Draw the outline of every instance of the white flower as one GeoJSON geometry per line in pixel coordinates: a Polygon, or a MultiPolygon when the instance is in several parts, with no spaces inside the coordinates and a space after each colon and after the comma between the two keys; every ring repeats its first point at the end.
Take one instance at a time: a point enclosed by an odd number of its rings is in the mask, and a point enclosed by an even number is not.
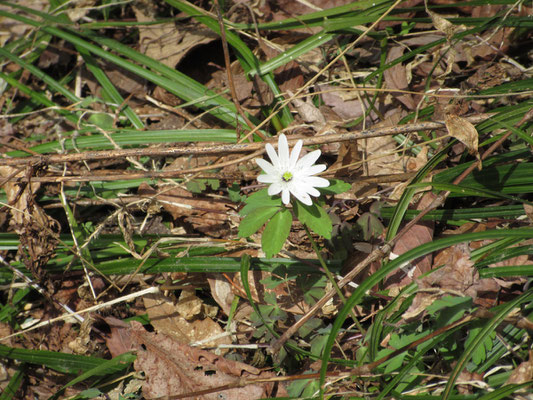
{"type": "Polygon", "coordinates": [[[255,159],[256,163],[262,168],[265,174],[259,175],[257,181],[264,183],[269,183],[268,194],[271,196],[281,193],[282,200],[285,205],[289,204],[290,198],[290,194],[303,203],[310,206],[312,203],[310,196],[318,197],[320,193],[315,187],[325,187],[329,186],[329,181],[323,178],[312,176],[325,170],[327,166],[323,164],[313,165],[321,154],[321,150],[316,150],[309,153],[300,159],[299,158],[303,143],[301,139],[298,141],[290,154],[287,140],[284,134],[280,134],[278,141],[278,154],[270,143],[266,143],[266,150],[271,162],[261,159],[255,159]]]}

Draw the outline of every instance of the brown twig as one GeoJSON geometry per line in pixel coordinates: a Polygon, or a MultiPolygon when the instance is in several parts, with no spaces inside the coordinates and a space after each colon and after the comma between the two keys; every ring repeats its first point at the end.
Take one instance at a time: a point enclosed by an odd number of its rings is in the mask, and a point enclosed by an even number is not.
{"type": "MultiPolygon", "coordinates": [[[[11,166],[22,165],[31,165],[36,163],[55,164],[61,164],[67,162],[90,161],[98,160],[148,156],[149,157],[174,157],[184,155],[217,155],[221,154],[255,152],[264,149],[264,141],[254,143],[228,144],[220,144],[208,146],[191,146],[157,147],[133,149],[123,149],[96,151],[87,151],[82,153],[64,154],[57,154],[0,159],[0,166],[7,165],[11,166]]],[[[444,121],[438,121],[401,125],[392,127],[371,129],[360,131],[316,136],[304,138],[292,136],[288,138],[289,144],[294,144],[297,140],[302,139],[304,145],[317,145],[400,134],[444,128],[444,121]]],[[[486,114],[466,118],[472,123],[478,123],[490,117],[486,114]]],[[[128,176],[123,174],[121,180],[128,176]]]]}

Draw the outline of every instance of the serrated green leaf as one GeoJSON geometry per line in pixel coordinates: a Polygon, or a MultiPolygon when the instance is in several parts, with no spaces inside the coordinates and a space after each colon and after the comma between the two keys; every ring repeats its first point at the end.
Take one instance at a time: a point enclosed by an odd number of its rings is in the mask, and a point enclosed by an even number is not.
{"type": "Polygon", "coordinates": [[[240,202],[242,201],[244,196],[240,194],[240,187],[235,181],[231,186],[227,188],[229,196],[231,201],[236,202],[240,202]]]}
{"type": "Polygon", "coordinates": [[[332,229],[332,220],[323,208],[314,203],[310,207],[298,201],[293,202],[294,209],[297,219],[308,227],[317,234],[327,239],[331,239],[332,229]]]}
{"type": "Polygon", "coordinates": [[[195,179],[197,180],[192,180],[187,182],[186,184],[187,190],[191,191],[190,192],[198,194],[205,190],[206,190],[206,181],[203,179],[195,179]]]}
{"type": "Polygon", "coordinates": [[[207,179],[207,182],[212,189],[215,190],[219,189],[220,185],[220,181],[217,179],[207,179]]]}
{"type": "Polygon", "coordinates": [[[247,215],[241,222],[239,228],[238,237],[248,237],[258,231],[279,209],[279,207],[274,207],[268,206],[266,207],[260,207],[255,209],[247,215]]]}
{"type": "Polygon", "coordinates": [[[245,216],[250,213],[255,209],[261,207],[275,207],[273,206],[281,207],[282,205],[281,198],[278,196],[275,197],[268,195],[268,189],[262,189],[246,198],[245,202],[247,205],[240,211],[240,215],[245,216]]]}
{"type": "Polygon", "coordinates": [[[267,224],[262,236],[262,248],[268,258],[272,257],[278,253],[282,248],[289,234],[292,222],[292,213],[287,209],[283,209],[275,215],[267,224]]]}

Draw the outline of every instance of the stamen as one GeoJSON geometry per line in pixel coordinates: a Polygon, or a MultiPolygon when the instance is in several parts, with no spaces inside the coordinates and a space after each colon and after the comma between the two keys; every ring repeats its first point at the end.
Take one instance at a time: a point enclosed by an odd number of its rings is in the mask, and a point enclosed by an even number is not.
{"type": "Polygon", "coordinates": [[[282,176],[283,181],[288,182],[291,180],[292,180],[293,176],[291,172],[285,172],[282,176]]]}

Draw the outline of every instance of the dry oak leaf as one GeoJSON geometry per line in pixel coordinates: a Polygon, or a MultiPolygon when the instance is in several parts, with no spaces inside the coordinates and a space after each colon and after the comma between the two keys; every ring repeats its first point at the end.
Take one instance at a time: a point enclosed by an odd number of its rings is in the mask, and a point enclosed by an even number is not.
{"type": "MultiPolygon", "coordinates": [[[[158,398],[190,394],[192,398],[200,400],[219,400],[221,397],[234,400],[251,400],[276,395],[273,391],[274,385],[270,383],[254,383],[246,384],[246,379],[274,377],[272,373],[264,372],[243,363],[229,360],[210,352],[179,343],[166,335],[147,332],[140,323],[133,321],[131,325],[131,335],[134,346],[137,350],[137,359],[134,364],[136,371],[143,371],[146,377],[146,381],[143,385],[143,395],[147,398],[158,398]]],[[[284,395],[284,390],[277,389],[277,395],[284,395]]]]}

